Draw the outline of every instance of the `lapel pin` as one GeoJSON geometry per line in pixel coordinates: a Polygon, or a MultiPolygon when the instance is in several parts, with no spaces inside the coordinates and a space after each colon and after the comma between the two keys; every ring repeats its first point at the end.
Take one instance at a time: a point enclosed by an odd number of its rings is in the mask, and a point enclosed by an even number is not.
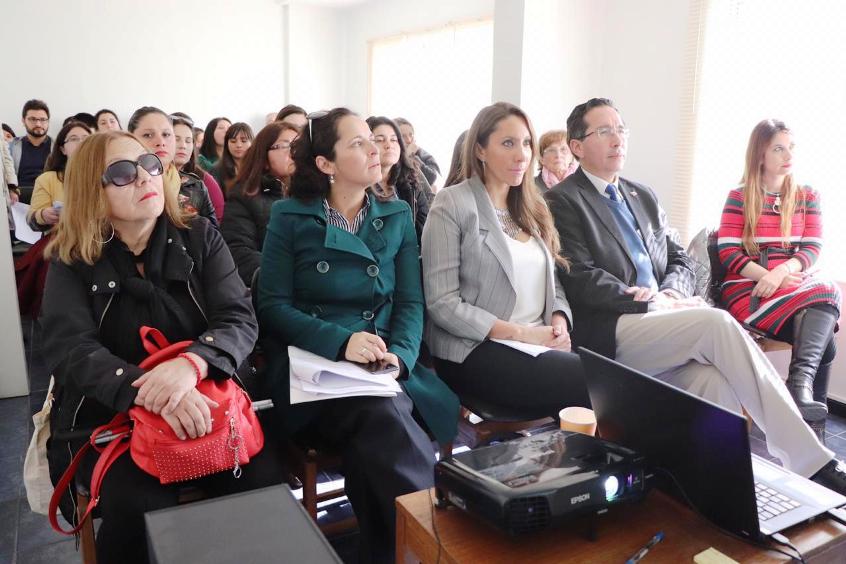
{"type": "Polygon", "coordinates": [[[629,192],[631,196],[636,197],[637,197],[637,195],[636,191],[631,191],[629,192]]]}

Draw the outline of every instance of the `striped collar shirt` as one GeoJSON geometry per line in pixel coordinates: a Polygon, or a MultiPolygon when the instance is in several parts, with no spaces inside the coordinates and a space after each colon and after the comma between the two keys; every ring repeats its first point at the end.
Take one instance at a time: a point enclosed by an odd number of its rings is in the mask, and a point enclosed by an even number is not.
{"type": "Polygon", "coordinates": [[[330,206],[327,199],[323,198],[323,206],[327,221],[329,224],[353,234],[357,234],[366,218],[370,208],[370,201],[369,197],[365,197],[365,202],[361,209],[351,224],[343,214],[330,206]]]}

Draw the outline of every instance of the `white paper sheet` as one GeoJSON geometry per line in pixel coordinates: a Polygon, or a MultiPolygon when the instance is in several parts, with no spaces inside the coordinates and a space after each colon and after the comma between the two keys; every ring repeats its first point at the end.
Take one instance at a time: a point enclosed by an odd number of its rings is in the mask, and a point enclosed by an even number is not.
{"type": "Polygon", "coordinates": [[[490,340],[510,347],[529,355],[536,357],[545,352],[552,350],[548,347],[530,344],[512,340],[496,339],[492,339],[490,340]]]}
{"type": "Polygon", "coordinates": [[[332,361],[293,346],[289,346],[290,370],[290,387],[292,404],[344,397],[367,396],[392,397],[403,390],[391,374],[374,375],[354,363],[343,361],[332,361]]]}
{"type": "Polygon", "coordinates": [[[20,202],[16,202],[11,207],[12,214],[15,224],[15,234],[16,238],[27,243],[32,244],[36,243],[42,236],[41,232],[34,231],[27,225],[27,216],[30,206],[20,202]]]}
{"type": "Polygon", "coordinates": [[[366,393],[347,393],[325,394],[308,392],[302,389],[304,383],[300,380],[293,376],[290,376],[290,404],[294,404],[346,397],[366,396],[389,397],[397,396],[397,392],[389,391],[373,391],[366,393]]]}

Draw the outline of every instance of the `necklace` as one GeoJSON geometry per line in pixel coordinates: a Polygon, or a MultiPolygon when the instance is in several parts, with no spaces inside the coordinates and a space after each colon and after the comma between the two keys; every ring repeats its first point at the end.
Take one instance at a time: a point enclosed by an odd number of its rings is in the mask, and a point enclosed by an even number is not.
{"type": "Polygon", "coordinates": [[[777,214],[781,214],[781,200],[780,193],[775,193],[764,190],[766,194],[771,196],[775,195],[775,199],[771,207],[772,211],[777,214]]]}
{"type": "Polygon", "coordinates": [[[503,231],[512,238],[516,239],[518,235],[522,230],[518,224],[513,219],[510,213],[507,209],[502,209],[494,208],[497,216],[497,218],[503,231]]]}

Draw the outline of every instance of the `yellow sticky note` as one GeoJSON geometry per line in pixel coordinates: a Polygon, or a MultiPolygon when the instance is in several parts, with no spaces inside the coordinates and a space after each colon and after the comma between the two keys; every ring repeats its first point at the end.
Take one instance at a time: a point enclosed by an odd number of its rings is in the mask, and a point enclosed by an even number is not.
{"type": "Polygon", "coordinates": [[[693,559],[696,564],[739,564],[738,562],[720,552],[711,546],[710,548],[695,555],[693,559]]]}

